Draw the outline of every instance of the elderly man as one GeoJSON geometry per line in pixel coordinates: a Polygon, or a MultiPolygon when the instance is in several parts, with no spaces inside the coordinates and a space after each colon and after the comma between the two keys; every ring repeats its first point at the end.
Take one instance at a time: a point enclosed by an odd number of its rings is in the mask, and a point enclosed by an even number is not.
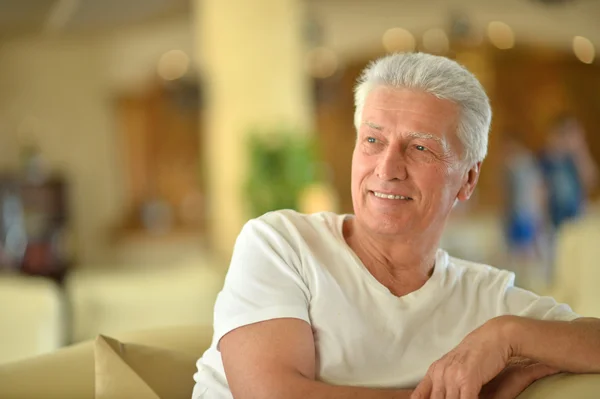
{"type": "Polygon", "coordinates": [[[328,398],[514,398],[534,380],[558,372],[600,372],[600,320],[582,318],[565,305],[513,286],[514,275],[503,270],[454,258],[437,247],[447,219],[456,201],[467,201],[474,191],[487,148],[491,111],[487,95],[473,75],[450,59],[423,54],[394,54],[374,62],[362,74],[355,92],[357,138],[352,161],[353,216],[324,213],[305,215],[290,211],[271,212],[247,223],[238,238],[225,284],[216,302],[213,345],[198,362],[194,399],[214,398],[328,398]]]}

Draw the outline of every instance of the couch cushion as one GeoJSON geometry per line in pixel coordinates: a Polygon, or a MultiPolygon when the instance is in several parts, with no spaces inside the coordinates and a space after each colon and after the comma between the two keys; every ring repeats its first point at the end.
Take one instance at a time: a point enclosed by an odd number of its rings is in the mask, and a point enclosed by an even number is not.
{"type": "MultiPolygon", "coordinates": [[[[21,399],[39,398],[50,399],[94,399],[94,341],[88,341],[83,343],[62,349],[53,353],[7,364],[0,364],[0,398],[21,399]]],[[[148,331],[137,331],[119,334],[116,337],[123,342],[133,342],[137,344],[162,348],[174,351],[182,351],[197,359],[210,344],[212,336],[212,328],[197,326],[182,326],[176,328],[160,329],[148,331]]]]}
{"type": "Polygon", "coordinates": [[[190,399],[194,383],[192,376],[195,371],[196,356],[193,354],[137,344],[124,344],[112,338],[100,336],[96,339],[94,347],[95,359],[95,399],[117,399],[121,398],[154,399],[180,398],[190,399]]]}

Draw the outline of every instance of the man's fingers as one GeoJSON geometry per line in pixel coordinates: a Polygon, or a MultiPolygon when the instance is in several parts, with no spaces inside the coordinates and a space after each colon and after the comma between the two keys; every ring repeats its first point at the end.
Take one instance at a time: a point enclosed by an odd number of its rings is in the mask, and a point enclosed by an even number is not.
{"type": "Polygon", "coordinates": [[[444,382],[442,378],[439,380],[433,381],[433,385],[430,398],[433,399],[446,399],[446,387],[444,382]]]}
{"type": "Polygon", "coordinates": [[[456,384],[452,384],[450,385],[446,385],[445,389],[445,399],[460,399],[460,392],[459,388],[456,384]]]}
{"type": "Polygon", "coordinates": [[[478,389],[474,386],[465,386],[467,387],[462,387],[460,393],[460,399],[476,399],[479,397],[479,393],[480,389],[478,389]]]}
{"type": "Polygon", "coordinates": [[[418,385],[413,392],[410,399],[429,399],[431,395],[431,391],[433,387],[433,383],[429,375],[425,375],[423,379],[418,385]]]}
{"type": "MultiPolygon", "coordinates": [[[[460,391],[460,385],[461,381],[457,377],[457,373],[450,370],[446,368],[443,371],[443,377],[439,381],[444,384],[444,389],[445,399],[459,399],[460,391]]],[[[435,388],[435,381],[434,386],[435,388]]]]}

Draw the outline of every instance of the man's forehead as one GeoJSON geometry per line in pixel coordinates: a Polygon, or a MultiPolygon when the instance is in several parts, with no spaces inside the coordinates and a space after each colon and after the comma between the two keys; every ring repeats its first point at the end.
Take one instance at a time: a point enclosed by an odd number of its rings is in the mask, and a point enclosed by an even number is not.
{"type": "MultiPolygon", "coordinates": [[[[444,145],[446,145],[445,137],[440,137],[431,133],[427,132],[419,131],[407,131],[403,133],[405,133],[408,137],[426,139],[431,139],[439,142],[444,145]]],[[[385,126],[368,120],[364,120],[362,124],[374,129],[381,131],[385,131],[385,126]]]]}
{"type": "Polygon", "coordinates": [[[416,103],[426,104],[432,107],[447,107],[458,110],[458,105],[451,100],[439,98],[432,94],[422,90],[407,88],[396,88],[384,86],[378,86],[371,91],[367,96],[364,104],[372,108],[382,110],[389,110],[391,111],[405,108],[416,103]]]}

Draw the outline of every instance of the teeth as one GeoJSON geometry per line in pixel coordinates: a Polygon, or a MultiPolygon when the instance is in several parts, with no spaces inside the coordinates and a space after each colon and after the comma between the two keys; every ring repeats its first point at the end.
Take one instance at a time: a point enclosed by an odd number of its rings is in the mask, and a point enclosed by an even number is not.
{"type": "Polygon", "coordinates": [[[398,199],[403,200],[407,200],[410,198],[399,195],[397,195],[385,194],[377,192],[373,192],[376,197],[388,199],[394,199],[398,200],[398,199]]]}

